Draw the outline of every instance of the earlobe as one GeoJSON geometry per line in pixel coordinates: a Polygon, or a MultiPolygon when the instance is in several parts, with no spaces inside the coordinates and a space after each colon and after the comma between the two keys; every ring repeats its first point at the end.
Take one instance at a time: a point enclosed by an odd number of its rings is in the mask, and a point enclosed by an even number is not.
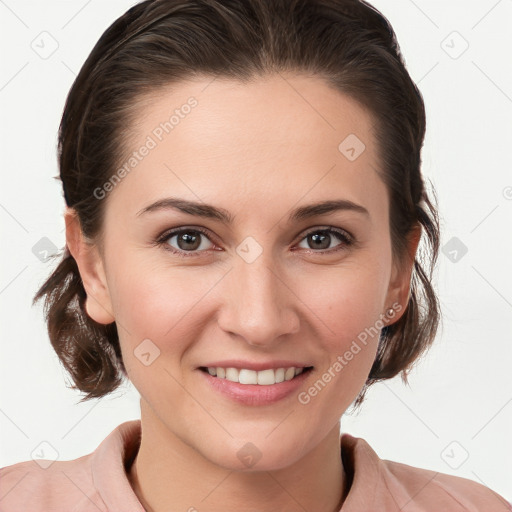
{"type": "Polygon", "coordinates": [[[389,324],[398,321],[405,312],[411,295],[411,281],[417,249],[421,238],[422,229],[420,224],[417,224],[411,232],[408,238],[408,242],[407,255],[406,259],[401,266],[397,265],[393,265],[393,274],[385,303],[386,309],[391,308],[395,309],[396,313],[392,320],[389,324]]]}
{"type": "Polygon", "coordinates": [[[66,207],[65,215],[66,235],[66,243],[70,253],[76,261],[87,297],[85,303],[86,312],[90,318],[101,324],[110,324],[115,320],[102,260],[99,253],[98,248],[84,237],[76,211],[72,208],[66,207]]]}

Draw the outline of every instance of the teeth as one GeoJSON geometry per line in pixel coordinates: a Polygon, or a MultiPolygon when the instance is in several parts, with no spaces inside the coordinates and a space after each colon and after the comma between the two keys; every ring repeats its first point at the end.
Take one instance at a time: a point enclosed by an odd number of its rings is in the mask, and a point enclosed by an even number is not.
{"type": "Polygon", "coordinates": [[[227,368],[217,367],[208,367],[207,369],[209,374],[218,378],[224,378],[229,381],[246,384],[271,385],[285,381],[288,381],[303,372],[304,368],[295,367],[274,369],[268,369],[260,371],[256,371],[247,369],[227,368]]]}
{"type": "MultiPolygon", "coordinates": [[[[257,378],[257,384],[264,385],[270,385],[275,384],[276,379],[275,378],[275,371],[272,369],[269,369],[261,371],[257,372],[253,372],[256,374],[257,378]]],[[[244,370],[243,369],[240,373],[240,382],[241,380],[241,375],[244,370]]]]}
{"type": "Polygon", "coordinates": [[[262,372],[258,372],[251,370],[245,369],[241,369],[239,372],[238,379],[241,384],[257,384],[258,382],[258,374],[262,372]]]}

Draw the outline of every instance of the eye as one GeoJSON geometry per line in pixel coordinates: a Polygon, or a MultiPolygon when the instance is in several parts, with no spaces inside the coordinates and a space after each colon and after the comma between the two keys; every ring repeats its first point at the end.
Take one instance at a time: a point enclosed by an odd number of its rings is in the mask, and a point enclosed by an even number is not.
{"type": "Polygon", "coordinates": [[[157,245],[161,245],[166,249],[182,257],[195,256],[202,252],[208,250],[208,243],[204,243],[203,237],[209,241],[208,233],[206,230],[199,228],[182,228],[174,230],[168,231],[159,237],[156,241],[157,245]]]}
{"type": "Polygon", "coordinates": [[[330,253],[350,247],[353,243],[352,237],[345,231],[332,228],[318,229],[318,228],[312,231],[311,231],[302,239],[310,246],[305,249],[313,249],[313,252],[325,252],[330,253]],[[342,242],[333,248],[330,243],[334,241],[335,238],[342,242]]]}
{"type": "MultiPolygon", "coordinates": [[[[197,227],[191,228],[187,227],[183,227],[165,232],[156,239],[155,243],[162,246],[167,250],[181,257],[198,256],[216,246],[211,241],[207,230],[197,227]],[[208,242],[213,245],[208,247],[208,242]],[[204,242],[203,238],[209,241],[204,242]]],[[[305,242],[310,247],[304,247],[315,253],[322,254],[327,253],[329,254],[341,250],[347,249],[354,243],[354,239],[346,231],[329,227],[312,230],[308,233],[300,240],[305,242]],[[333,247],[330,244],[337,239],[341,242],[333,247]]]]}

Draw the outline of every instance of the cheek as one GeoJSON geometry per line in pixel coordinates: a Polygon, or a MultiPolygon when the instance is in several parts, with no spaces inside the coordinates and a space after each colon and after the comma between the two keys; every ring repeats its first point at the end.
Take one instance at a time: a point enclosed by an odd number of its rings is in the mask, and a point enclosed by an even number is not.
{"type": "Polygon", "coordinates": [[[334,348],[342,349],[348,340],[355,338],[367,328],[373,327],[384,312],[383,308],[386,292],[386,271],[379,262],[365,261],[344,264],[336,270],[332,268],[328,271],[317,272],[301,279],[296,285],[299,295],[304,302],[317,317],[316,324],[323,325],[322,332],[326,332],[326,341],[334,348]]]}
{"type": "Polygon", "coordinates": [[[200,339],[205,323],[210,320],[208,305],[208,291],[215,287],[221,276],[218,272],[214,272],[198,267],[172,267],[134,259],[128,264],[118,265],[114,272],[114,283],[112,301],[120,338],[120,343],[124,362],[130,379],[139,390],[148,386],[151,380],[169,381],[169,372],[178,379],[182,378],[180,363],[195,340],[200,339]]]}
{"type": "Polygon", "coordinates": [[[333,410],[345,410],[359,392],[367,378],[375,357],[381,330],[384,325],[382,318],[384,312],[382,308],[386,292],[386,270],[376,261],[370,262],[366,260],[363,264],[348,264],[336,270],[331,269],[323,274],[319,273],[307,279],[301,279],[300,294],[308,309],[315,314],[308,316],[316,327],[316,334],[318,347],[324,355],[314,388],[306,389],[301,403],[316,401],[316,407],[326,407],[326,415],[332,414],[329,408],[336,404],[333,410]],[[318,395],[323,397],[318,400],[312,398],[318,395]]]}
{"type": "MultiPolygon", "coordinates": [[[[152,380],[166,368],[178,379],[182,378],[180,364],[194,342],[204,337],[204,329],[213,327],[217,306],[214,297],[225,296],[221,289],[227,284],[221,279],[226,269],[203,266],[171,266],[161,262],[144,261],[132,252],[131,259],[119,257],[114,269],[111,293],[125,365],[130,379],[137,388],[148,381],[148,368],[141,359],[141,346],[155,362],[150,365],[152,380]]],[[[290,304],[301,318],[303,333],[296,339],[317,339],[310,351],[320,357],[322,364],[321,372],[328,370],[340,357],[344,357],[342,372],[336,372],[336,381],[346,387],[354,387],[355,394],[364,381],[374,359],[378,338],[375,325],[381,314],[385,279],[385,257],[376,258],[370,252],[357,258],[348,258],[338,266],[319,265],[312,270],[300,272],[300,280],[296,274],[288,277],[294,298],[290,304]]],[[[167,381],[170,375],[161,373],[167,381]]],[[[352,395],[344,391],[343,396],[352,395]]]]}
{"type": "Polygon", "coordinates": [[[179,362],[188,348],[190,341],[198,337],[199,322],[193,321],[199,311],[198,302],[207,290],[209,280],[199,276],[193,276],[184,269],[159,268],[139,261],[129,267],[137,271],[124,272],[120,265],[115,274],[117,284],[113,301],[123,359],[129,379],[142,396],[151,403],[159,403],[163,406],[178,407],[183,399],[182,387],[177,384],[183,377],[179,362]]]}
{"type": "Polygon", "coordinates": [[[120,266],[116,270],[113,303],[116,317],[136,343],[136,337],[143,337],[161,339],[166,336],[176,338],[175,332],[181,328],[181,324],[186,324],[188,316],[202,299],[207,291],[214,286],[217,276],[199,267],[177,267],[165,266],[160,262],[156,264],[135,259],[130,265],[120,266]]]}

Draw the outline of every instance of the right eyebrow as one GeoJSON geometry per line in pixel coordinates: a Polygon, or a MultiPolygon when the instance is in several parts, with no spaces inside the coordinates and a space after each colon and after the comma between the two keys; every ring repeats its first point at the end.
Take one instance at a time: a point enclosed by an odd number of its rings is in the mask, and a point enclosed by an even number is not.
{"type": "Polygon", "coordinates": [[[234,217],[226,210],[204,203],[170,197],[168,198],[161,199],[145,207],[136,214],[138,216],[150,212],[162,210],[176,209],[183,212],[191,215],[219,220],[229,225],[233,223],[234,217]]]}

